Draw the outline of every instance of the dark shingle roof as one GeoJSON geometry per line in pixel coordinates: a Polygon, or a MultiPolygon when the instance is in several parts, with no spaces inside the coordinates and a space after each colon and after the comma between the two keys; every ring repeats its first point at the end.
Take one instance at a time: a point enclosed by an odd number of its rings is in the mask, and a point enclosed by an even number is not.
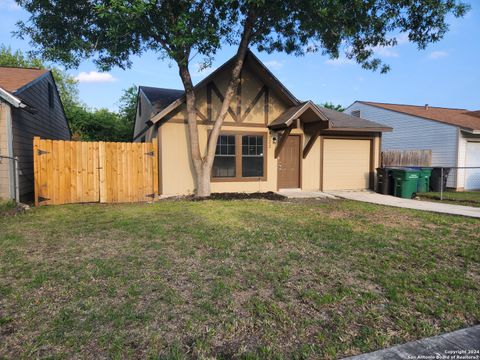
{"type": "Polygon", "coordinates": [[[368,130],[369,128],[391,130],[391,128],[382,124],[367,120],[341,112],[319,106],[320,110],[324,113],[330,122],[333,129],[363,129],[368,130]]]}
{"type": "Polygon", "coordinates": [[[156,114],[176,100],[185,95],[183,90],[170,89],[151,87],[144,86],[140,86],[138,90],[142,91],[151,103],[153,107],[152,116],[156,114]]]}

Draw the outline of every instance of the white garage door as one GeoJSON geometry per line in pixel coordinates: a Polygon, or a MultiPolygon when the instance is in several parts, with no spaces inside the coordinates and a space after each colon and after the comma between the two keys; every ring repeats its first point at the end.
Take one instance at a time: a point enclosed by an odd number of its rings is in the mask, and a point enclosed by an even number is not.
{"type": "Polygon", "coordinates": [[[465,174],[465,189],[470,190],[480,190],[480,185],[480,142],[467,142],[466,161],[466,166],[469,167],[479,167],[479,168],[475,169],[466,169],[465,174]]]}
{"type": "Polygon", "coordinates": [[[337,139],[325,139],[323,147],[323,190],[357,190],[369,188],[370,179],[371,153],[371,140],[337,139]]]}

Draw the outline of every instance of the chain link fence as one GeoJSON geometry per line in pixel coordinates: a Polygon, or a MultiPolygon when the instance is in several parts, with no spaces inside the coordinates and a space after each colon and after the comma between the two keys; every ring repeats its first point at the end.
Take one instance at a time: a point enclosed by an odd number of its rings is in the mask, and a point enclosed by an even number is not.
{"type": "Polygon", "coordinates": [[[478,197],[472,192],[477,192],[480,198],[480,167],[431,167],[409,166],[389,166],[377,169],[377,192],[384,194],[394,195],[395,182],[392,176],[392,171],[396,169],[403,170],[410,170],[431,169],[431,175],[427,184],[426,183],[421,191],[419,186],[412,193],[420,192],[423,193],[428,192],[436,198],[443,200],[445,193],[451,194],[453,192],[465,194],[461,197],[468,197],[470,193],[478,197]]]}
{"type": "Polygon", "coordinates": [[[19,182],[18,157],[12,157],[0,155],[0,199],[11,200],[15,200],[16,202],[20,202],[19,189],[19,182]]]}

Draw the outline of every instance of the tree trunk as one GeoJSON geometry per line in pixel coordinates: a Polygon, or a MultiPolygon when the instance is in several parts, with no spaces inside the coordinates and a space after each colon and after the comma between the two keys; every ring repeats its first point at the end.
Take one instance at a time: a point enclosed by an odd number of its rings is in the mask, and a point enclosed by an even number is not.
{"type": "Polygon", "coordinates": [[[244,62],[251,36],[253,27],[253,14],[249,14],[245,21],[241,41],[239,45],[233,66],[232,73],[224,98],[221,108],[208,138],[206,155],[202,158],[199,141],[196,108],[196,98],[193,85],[188,67],[188,62],[178,62],[180,76],[184,85],[186,98],[188,131],[190,143],[190,148],[193,165],[195,171],[196,187],[196,197],[207,197],[211,195],[210,176],[214,159],[217,142],[223,122],[225,118],[239,82],[240,82],[240,75],[244,62]]]}

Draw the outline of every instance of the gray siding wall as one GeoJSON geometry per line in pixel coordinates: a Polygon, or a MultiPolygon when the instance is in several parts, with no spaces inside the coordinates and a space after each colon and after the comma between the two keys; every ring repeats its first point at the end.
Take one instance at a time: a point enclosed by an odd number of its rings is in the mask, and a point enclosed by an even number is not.
{"type": "MultiPolygon", "coordinates": [[[[457,161],[458,131],[456,126],[445,124],[430,120],[396,112],[357,102],[355,102],[344,111],[349,114],[355,110],[360,110],[360,117],[392,127],[394,131],[384,133],[382,137],[382,150],[412,150],[419,149],[423,150],[432,149],[432,166],[457,166],[457,161]]],[[[450,176],[448,186],[455,186],[455,176],[450,176]]]]}
{"type": "Polygon", "coordinates": [[[13,136],[13,149],[14,155],[19,157],[19,175],[20,197],[22,201],[26,201],[31,200],[34,191],[33,160],[33,136],[39,136],[45,139],[49,139],[58,140],[62,139],[66,140],[70,139],[70,133],[59,96],[56,90],[52,76],[48,74],[31,83],[30,85],[14,94],[24,102],[36,110],[35,114],[29,113],[28,111],[20,109],[14,109],[12,118],[13,136]],[[48,90],[48,82],[52,85],[54,103],[52,108],[49,105],[48,90]]]}
{"type": "MultiPolygon", "coordinates": [[[[143,92],[139,91],[138,99],[140,99],[137,105],[137,110],[135,122],[134,138],[147,127],[146,122],[151,118],[152,106],[150,102],[143,92]],[[140,110],[141,107],[141,112],[140,110]]],[[[140,142],[141,138],[139,138],[134,141],[140,142]]]]}

